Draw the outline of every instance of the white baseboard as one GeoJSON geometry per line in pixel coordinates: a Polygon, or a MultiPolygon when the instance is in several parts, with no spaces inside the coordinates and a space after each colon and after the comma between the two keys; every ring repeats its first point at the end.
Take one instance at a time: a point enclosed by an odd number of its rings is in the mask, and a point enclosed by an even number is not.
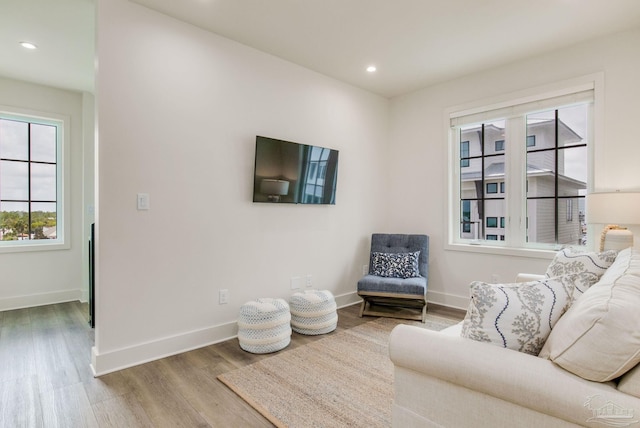
{"type": "Polygon", "coordinates": [[[89,301],[89,294],[88,290],[84,289],[81,291],[81,295],[80,300],[82,303],[88,303],[89,301]]]}
{"type": "Polygon", "coordinates": [[[237,337],[237,324],[236,321],[164,338],[116,350],[100,353],[94,345],[92,349],[92,359],[91,368],[95,376],[99,376],[134,366],[207,346],[237,337]]]}
{"type": "Polygon", "coordinates": [[[466,311],[468,307],[469,303],[469,296],[464,297],[440,292],[435,292],[428,290],[427,295],[427,301],[436,304],[466,311]]]}
{"type": "Polygon", "coordinates": [[[76,289],[74,290],[65,290],[53,292],[18,296],[6,298],[0,298],[0,311],[19,309],[40,306],[61,303],[65,302],[81,300],[82,295],[81,290],[76,289]]]}
{"type": "MultiPolygon", "coordinates": [[[[144,343],[129,347],[101,353],[96,347],[92,347],[92,360],[91,367],[95,376],[99,376],[141,364],[207,346],[237,337],[237,322],[233,321],[228,323],[144,343]]],[[[360,299],[356,292],[351,292],[335,296],[337,306],[340,308],[360,303],[360,299]]]]}
{"type": "MultiPolygon", "coordinates": [[[[100,376],[141,364],[207,346],[237,337],[237,321],[223,324],[168,337],[120,349],[100,353],[96,347],[92,347],[92,359],[91,368],[95,376],[100,376]]],[[[466,310],[468,304],[468,297],[464,297],[435,292],[428,292],[428,301],[445,306],[466,310]]],[[[360,303],[361,299],[355,291],[335,296],[337,307],[345,307],[360,303]]]]}
{"type": "Polygon", "coordinates": [[[357,294],[357,292],[352,292],[346,293],[334,296],[338,308],[342,308],[356,304],[359,304],[362,300],[357,294]]]}

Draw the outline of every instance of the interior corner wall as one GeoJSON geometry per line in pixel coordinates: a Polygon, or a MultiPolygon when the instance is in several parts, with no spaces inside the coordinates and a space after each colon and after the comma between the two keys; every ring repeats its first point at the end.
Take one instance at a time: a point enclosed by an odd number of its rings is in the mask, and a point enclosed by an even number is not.
{"type": "Polygon", "coordinates": [[[640,114],[640,85],[637,75],[640,64],[640,29],[600,38],[568,48],[448,82],[393,99],[391,103],[390,139],[394,149],[388,161],[393,172],[389,205],[404,207],[390,213],[389,223],[403,226],[404,230],[420,230],[430,235],[430,260],[429,301],[465,308],[469,297],[469,283],[474,280],[491,281],[494,274],[504,282],[511,282],[518,272],[543,273],[550,260],[484,254],[445,250],[447,228],[443,204],[447,203],[446,179],[448,175],[447,160],[446,110],[453,107],[473,103],[524,90],[596,73],[604,73],[604,127],[601,140],[595,142],[594,171],[594,189],[640,189],[640,176],[637,172],[640,146],[636,141],[637,118],[640,114]]]}
{"type": "Polygon", "coordinates": [[[331,290],[344,304],[355,300],[356,283],[368,258],[369,236],[383,225],[387,202],[379,196],[386,195],[389,100],[345,84],[124,0],[98,0],[97,29],[98,67],[96,93],[99,143],[98,147],[96,345],[93,350],[93,368],[97,375],[231,337],[241,304],[260,297],[288,298],[292,294],[291,277],[311,275],[314,288],[331,290]],[[252,203],[255,135],[339,149],[337,205],[319,206],[262,204],[252,203]],[[136,209],[136,193],[149,193],[150,209],[142,212],[136,209]],[[219,304],[217,298],[221,289],[229,289],[229,304],[219,304]]]}
{"type": "Polygon", "coordinates": [[[0,283],[0,311],[62,302],[81,299],[84,285],[82,281],[82,165],[83,140],[82,127],[83,120],[82,93],[54,88],[0,77],[0,105],[14,107],[23,110],[69,116],[71,129],[64,130],[70,133],[70,171],[71,183],[66,184],[72,212],[64,213],[71,216],[71,244],[69,249],[44,251],[10,252],[0,254],[0,269],[2,276],[0,283]]]}
{"type": "Polygon", "coordinates": [[[81,301],[85,302],[89,302],[89,293],[90,275],[89,258],[91,230],[91,226],[95,221],[95,148],[96,144],[95,137],[96,128],[95,105],[95,96],[87,92],[82,93],[83,105],[83,134],[82,189],[83,198],[82,209],[82,234],[83,238],[82,243],[82,285],[83,283],[81,301]]]}

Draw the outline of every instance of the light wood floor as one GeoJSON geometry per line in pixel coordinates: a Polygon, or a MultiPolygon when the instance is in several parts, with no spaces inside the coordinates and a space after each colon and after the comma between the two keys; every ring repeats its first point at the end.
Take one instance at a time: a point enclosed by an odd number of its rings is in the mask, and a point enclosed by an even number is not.
{"type": "MultiPolygon", "coordinates": [[[[272,427],[270,423],[216,379],[219,374],[252,363],[268,356],[250,354],[241,350],[236,340],[232,340],[95,378],[89,368],[90,350],[94,342],[93,330],[88,326],[87,305],[75,302],[32,308],[0,312],[0,427],[236,427],[272,427]]],[[[359,304],[338,310],[339,322],[336,332],[375,319],[371,317],[358,318],[359,304]]],[[[324,336],[305,336],[293,333],[290,349],[322,338],[324,336]]],[[[462,313],[431,305],[428,312],[460,320],[462,313]]]]}

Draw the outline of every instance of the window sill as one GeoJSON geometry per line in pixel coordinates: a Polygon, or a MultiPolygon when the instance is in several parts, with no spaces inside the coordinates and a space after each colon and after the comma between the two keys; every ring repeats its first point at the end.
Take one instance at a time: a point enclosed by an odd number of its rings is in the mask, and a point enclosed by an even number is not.
{"type": "Polygon", "coordinates": [[[486,245],[481,243],[477,244],[465,243],[450,243],[445,245],[445,250],[450,251],[456,251],[476,253],[490,254],[506,256],[511,256],[543,259],[552,260],[559,249],[547,249],[525,248],[506,247],[486,245]]]}
{"type": "Polygon", "coordinates": [[[15,243],[4,245],[0,245],[0,254],[7,253],[32,252],[43,251],[47,251],[66,250],[70,249],[70,245],[66,243],[57,241],[56,242],[46,243],[40,242],[34,243],[30,242],[22,244],[15,243]]]}

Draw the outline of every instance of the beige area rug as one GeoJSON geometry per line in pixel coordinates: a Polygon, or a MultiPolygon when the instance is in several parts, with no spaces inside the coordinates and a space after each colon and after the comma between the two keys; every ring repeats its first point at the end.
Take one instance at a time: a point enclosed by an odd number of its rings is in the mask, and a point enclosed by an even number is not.
{"type": "MultiPolygon", "coordinates": [[[[353,328],[337,332],[321,339],[288,351],[284,350],[253,364],[218,376],[221,381],[275,425],[281,427],[391,427],[391,414],[393,395],[393,365],[388,356],[388,341],[391,330],[403,321],[386,318],[381,318],[353,328]]],[[[457,322],[446,318],[428,314],[426,324],[406,322],[432,330],[440,330],[457,322]]]]}

